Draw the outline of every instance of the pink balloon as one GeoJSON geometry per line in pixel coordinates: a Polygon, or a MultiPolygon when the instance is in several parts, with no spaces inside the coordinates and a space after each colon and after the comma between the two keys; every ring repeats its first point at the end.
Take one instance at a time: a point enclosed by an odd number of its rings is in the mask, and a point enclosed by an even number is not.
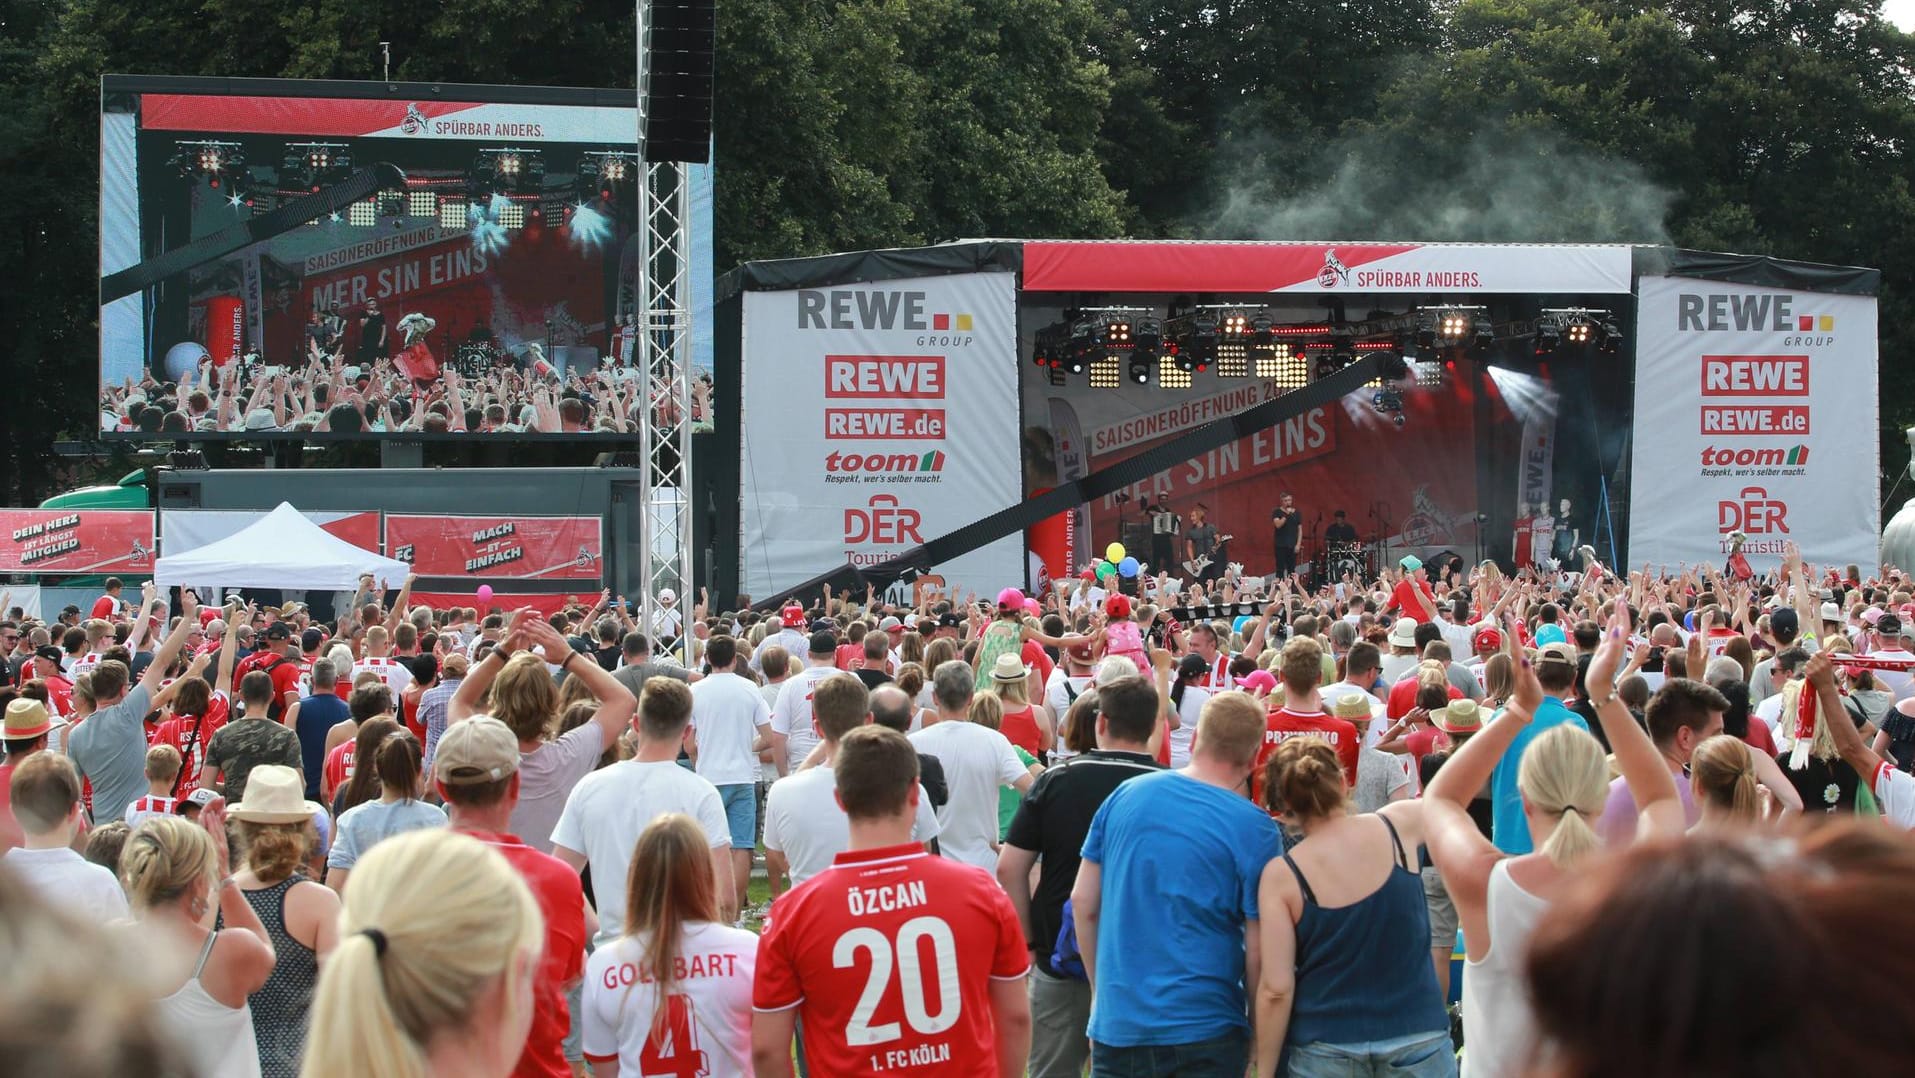
{"type": "Polygon", "coordinates": [[[488,584],[482,584],[477,588],[476,595],[478,601],[483,604],[490,603],[493,597],[493,588],[488,584]]]}

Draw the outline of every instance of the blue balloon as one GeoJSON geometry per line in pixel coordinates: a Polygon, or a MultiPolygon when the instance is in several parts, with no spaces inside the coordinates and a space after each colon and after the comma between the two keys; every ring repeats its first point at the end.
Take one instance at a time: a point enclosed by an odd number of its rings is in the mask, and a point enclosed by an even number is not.
{"type": "Polygon", "coordinates": [[[1136,577],[1140,569],[1140,564],[1135,557],[1127,556],[1118,563],[1118,569],[1121,576],[1128,579],[1136,577]]]}

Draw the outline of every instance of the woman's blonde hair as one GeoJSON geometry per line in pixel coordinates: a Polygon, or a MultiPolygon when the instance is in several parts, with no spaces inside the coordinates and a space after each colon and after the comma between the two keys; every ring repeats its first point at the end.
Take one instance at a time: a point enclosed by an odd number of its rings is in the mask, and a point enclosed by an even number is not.
{"type": "Polygon", "coordinates": [[[973,697],[967,715],[968,721],[995,730],[1000,730],[1004,709],[1002,701],[995,695],[980,692],[973,697]]]}
{"type": "Polygon", "coordinates": [[[189,892],[196,883],[214,884],[217,871],[217,852],[210,835],[196,823],[177,816],[155,816],[142,821],[125,842],[119,861],[120,878],[130,904],[136,909],[147,910],[176,901],[189,892]]]}
{"type": "Polygon", "coordinates": [[[559,691],[543,660],[527,650],[512,657],[498,674],[490,690],[491,715],[507,725],[521,741],[543,741],[557,719],[560,709],[559,691]]]}
{"type": "Polygon", "coordinates": [[[711,922],[717,919],[714,877],[711,871],[708,836],[693,818],[677,812],[657,816],[643,831],[636,842],[628,874],[625,931],[630,937],[648,933],[643,962],[657,991],[656,1005],[651,1020],[654,1032],[662,1030],[667,1014],[667,1003],[674,984],[684,925],[690,922],[711,922]]]}
{"type": "Polygon", "coordinates": [[[1007,711],[1030,704],[1029,687],[1029,675],[1008,682],[991,676],[987,675],[983,680],[993,688],[991,695],[998,696],[1007,711]]]}
{"type": "Polygon", "coordinates": [[[244,863],[265,885],[273,885],[289,878],[305,864],[312,853],[317,841],[316,828],[311,820],[294,823],[266,823],[234,820],[232,824],[236,831],[240,847],[244,852],[244,863]]]}
{"type": "Polygon", "coordinates": [[[1500,704],[1507,702],[1514,690],[1514,664],[1507,652],[1499,651],[1489,657],[1484,666],[1485,698],[1500,704]]]}
{"type": "Polygon", "coordinates": [[[1727,811],[1732,817],[1750,822],[1758,821],[1760,814],[1760,803],[1751,751],[1745,743],[1733,735],[1721,734],[1705,739],[1693,751],[1690,764],[1690,776],[1696,797],[1727,811]]]}
{"type": "Polygon", "coordinates": [[[929,642],[926,646],[922,666],[927,672],[933,672],[945,662],[957,660],[960,656],[959,644],[949,638],[939,638],[929,642]]]}
{"type": "Polygon", "coordinates": [[[1528,806],[1555,822],[1538,849],[1556,865],[1563,868],[1600,848],[1600,840],[1593,826],[1606,805],[1610,780],[1601,743],[1582,729],[1568,725],[1554,727],[1532,740],[1522,753],[1517,785],[1528,806]]]}
{"type": "MultiPolygon", "coordinates": [[[[344,891],[339,943],[321,969],[312,1004],[312,1021],[300,1074],[306,1078],[359,1075],[383,1078],[424,1078],[427,1049],[434,1036],[467,1026],[478,999],[505,978],[536,975],[535,965],[526,959],[541,947],[544,926],[537,905],[519,874],[495,851],[465,834],[426,828],[386,839],[360,859],[344,891]]],[[[508,990],[505,998],[515,1001],[521,993],[508,990]]]]}
{"type": "Polygon", "coordinates": [[[558,711],[562,713],[568,706],[581,701],[596,701],[590,683],[584,678],[568,676],[560,686],[558,711]]]}

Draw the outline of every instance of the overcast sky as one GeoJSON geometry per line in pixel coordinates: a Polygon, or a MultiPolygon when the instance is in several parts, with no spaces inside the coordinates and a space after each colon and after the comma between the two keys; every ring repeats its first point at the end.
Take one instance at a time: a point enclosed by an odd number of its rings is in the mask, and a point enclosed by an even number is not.
{"type": "Polygon", "coordinates": [[[1915,32],[1915,0],[1884,0],[1883,9],[1885,16],[1903,30],[1915,32]]]}

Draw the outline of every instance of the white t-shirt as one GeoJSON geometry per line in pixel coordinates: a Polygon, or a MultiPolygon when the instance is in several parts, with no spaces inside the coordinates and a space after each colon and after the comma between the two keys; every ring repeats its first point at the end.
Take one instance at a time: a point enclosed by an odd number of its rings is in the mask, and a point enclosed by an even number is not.
{"type": "Polygon", "coordinates": [[[1885,818],[1902,829],[1915,829],[1915,777],[1891,766],[1884,760],[1873,778],[1872,787],[1874,796],[1885,818]]]}
{"type": "Polygon", "coordinates": [[[644,959],[649,935],[620,937],[588,957],[583,981],[582,1016],[582,1049],[587,1058],[618,1058],[620,1073],[639,1078],[646,1074],[641,1065],[649,1041],[655,1054],[675,1050],[679,1060],[696,1051],[705,1058],[701,1075],[734,1076],[751,1075],[751,999],[758,937],[749,931],[711,922],[686,923],[675,956],[672,998],[683,1000],[683,1009],[674,1003],[667,1012],[662,1038],[652,1041],[658,998],[644,959]]]}
{"type": "Polygon", "coordinates": [[[1010,786],[1030,772],[1017,756],[1010,742],[998,731],[966,721],[947,720],[935,723],[909,737],[919,752],[937,757],[944,769],[948,792],[947,802],[936,813],[941,828],[940,849],[945,856],[994,872],[997,854],[999,787],[1010,786]]]}
{"type": "Polygon", "coordinates": [[[129,917],[129,910],[125,895],[112,871],[87,861],[78,853],[69,848],[31,850],[21,847],[7,852],[3,860],[14,874],[50,905],[66,910],[95,925],[129,917]]]}
{"type": "MultiPolygon", "coordinates": [[[[849,849],[849,827],[846,815],[835,799],[835,777],[831,767],[822,765],[780,779],[770,788],[765,805],[764,843],[767,850],[784,853],[794,887],[830,867],[837,854],[849,849]]],[[[940,836],[940,826],[928,794],[921,788],[911,840],[922,843],[940,836]]]]}
{"type": "MultiPolygon", "coordinates": [[[[1872,672],[1876,680],[1898,700],[1910,695],[1911,687],[1915,685],[1915,674],[1905,671],[1877,670],[1872,672]]],[[[1882,659],[1905,660],[1915,659],[1915,655],[1901,648],[1882,648],[1870,652],[1864,657],[1882,659]]]]}
{"type": "Polygon", "coordinates": [[[1073,612],[1088,609],[1102,609],[1108,593],[1104,588],[1093,585],[1078,593],[1073,594],[1068,606],[1073,612]]]}
{"type": "Polygon", "coordinates": [[[796,771],[810,752],[821,740],[814,726],[811,696],[816,684],[823,679],[842,672],[829,664],[821,666],[808,666],[787,680],[780,691],[776,705],[772,708],[770,722],[772,731],[788,738],[786,749],[788,771],[796,771]]]}
{"type": "Polygon", "coordinates": [[[358,660],[354,665],[351,674],[354,681],[361,672],[370,671],[377,672],[390,690],[396,707],[400,696],[411,683],[412,677],[410,672],[399,659],[392,657],[369,657],[358,660]]]}
{"type": "MultiPolygon", "coordinates": [[[[767,683],[757,687],[767,706],[767,716],[777,702],[777,698],[785,683],[781,681],[777,683],[767,683]]],[[[758,762],[760,781],[767,784],[775,782],[779,777],[775,760],[766,759],[758,762]]]]}
{"type": "Polygon", "coordinates": [[[1753,712],[1754,716],[1768,724],[1775,735],[1779,737],[1781,733],[1780,727],[1783,698],[1780,693],[1779,685],[1776,694],[1766,698],[1757,705],[1753,712]]]}
{"type": "Polygon", "coordinates": [[[1405,655],[1385,654],[1381,659],[1381,676],[1384,684],[1393,685],[1402,678],[1413,673],[1421,660],[1415,654],[1405,655]]]}
{"type": "Polygon", "coordinates": [[[804,663],[809,649],[808,637],[794,628],[784,628],[773,634],[768,635],[753,652],[749,665],[755,671],[762,671],[761,661],[765,652],[775,645],[786,649],[791,664],[795,666],[804,663]]]}
{"type": "Polygon", "coordinates": [[[1453,660],[1466,663],[1474,656],[1473,631],[1468,625],[1459,624],[1444,617],[1438,617],[1436,621],[1443,638],[1450,648],[1453,660]]]}
{"type": "Polygon", "coordinates": [[[1073,703],[1076,696],[1080,696],[1091,688],[1092,680],[1090,676],[1072,676],[1067,674],[1062,664],[1054,667],[1045,687],[1045,700],[1060,725],[1073,703]]]}
{"type": "Polygon", "coordinates": [[[1211,696],[1210,692],[1191,684],[1183,689],[1181,701],[1177,708],[1179,726],[1168,731],[1169,755],[1171,769],[1179,769],[1188,765],[1190,760],[1191,740],[1196,728],[1202,706],[1211,696]]]}
{"type": "Polygon", "coordinates": [[[693,706],[691,722],[696,732],[696,772],[716,785],[755,784],[759,773],[757,756],[751,747],[760,727],[770,724],[770,710],[758,686],[734,673],[727,671],[708,676],[691,685],[693,706]]]}
{"type": "Polygon", "coordinates": [[[673,812],[689,815],[705,830],[709,845],[714,849],[730,847],[730,829],[721,798],[714,784],[671,761],[651,762],[627,760],[590,773],[575,786],[552,833],[552,844],[582,854],[593,869],[593,883],[599,909],[600,928],[596,940],[601,946],[622,935],[626,895],[626,878],[635,845],[643,829],[659,816],[673,812]]]}

